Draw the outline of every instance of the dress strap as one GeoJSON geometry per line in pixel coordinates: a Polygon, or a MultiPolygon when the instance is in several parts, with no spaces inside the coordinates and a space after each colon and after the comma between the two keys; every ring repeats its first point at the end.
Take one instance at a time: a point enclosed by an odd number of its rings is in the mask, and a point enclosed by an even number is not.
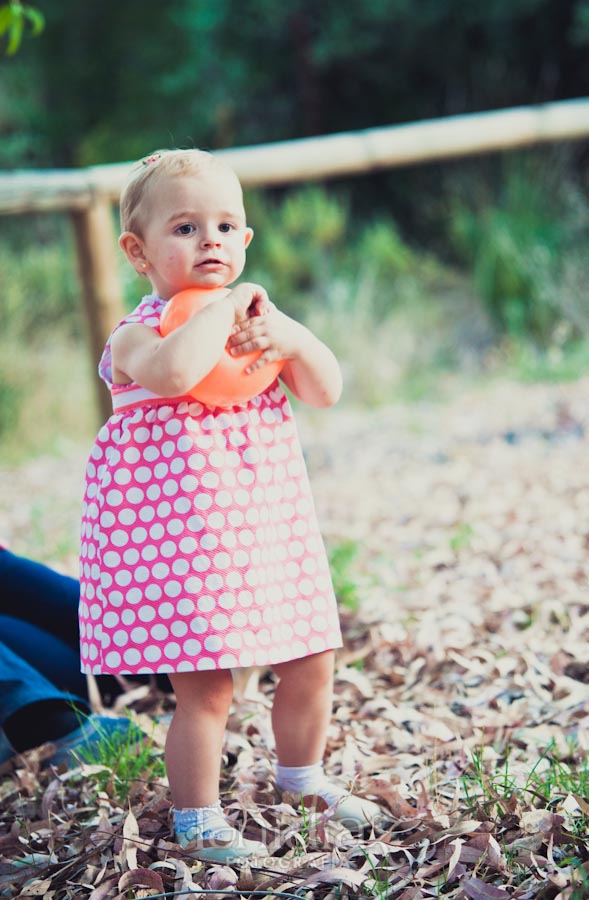
{"type": "Polygon", "coordinates": [[[117,413],[129,410],[138,407],[148,405],[159,405],[164,403],[177,402],[181,400],[185,400],[194,402],[194,398],[190,395],[184,395],[172,398],[159,395],[147,389],[133,384],[126,386],[114,386],[112,390],[112,399],[113,411],[117,413]]]}

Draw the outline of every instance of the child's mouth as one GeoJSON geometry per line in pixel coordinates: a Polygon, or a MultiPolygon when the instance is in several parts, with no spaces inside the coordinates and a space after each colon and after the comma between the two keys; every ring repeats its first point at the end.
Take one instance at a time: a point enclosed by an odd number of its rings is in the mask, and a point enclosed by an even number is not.
{"type": "Polygon", "coordinates": [[[209,267],[223,267],[225,264],[219,260],[214,258],[212,259],[207,259],[203,261],[197,265],[198,268],[209,267]]]}

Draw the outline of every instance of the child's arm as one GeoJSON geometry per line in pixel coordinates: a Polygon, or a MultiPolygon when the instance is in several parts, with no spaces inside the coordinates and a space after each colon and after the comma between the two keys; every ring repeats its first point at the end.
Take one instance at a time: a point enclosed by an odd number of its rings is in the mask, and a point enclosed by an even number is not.
{"type": "Polygon", "coordinates": [[[125,325],[114,333],[111,344],[113,364],[113,382],[119,384],[134,382],[151,391],[165,397],[179,396],[187,392],[207,374],[219,360],[234,324],[246,317],[251,306],[258,311],[267,307],[269,301],[263,288],[252,284],[241,284],[224,297],[214,301],[164,338],[153,329],[143,324],[125,325]]]}
{"type": "Polygon", "coordinates": [[[263,350],[262,354],[250,368],[256,369],[273,360],[287,360],[279,376],[298,399],[314,407],[329,407],[338,401],[342,390],[342,378],[339,365],[332,351],[308,329],[272,306],[266,315],[253,317],[235,327],[228,343],[237,356],[255,350],[263,350]]]}

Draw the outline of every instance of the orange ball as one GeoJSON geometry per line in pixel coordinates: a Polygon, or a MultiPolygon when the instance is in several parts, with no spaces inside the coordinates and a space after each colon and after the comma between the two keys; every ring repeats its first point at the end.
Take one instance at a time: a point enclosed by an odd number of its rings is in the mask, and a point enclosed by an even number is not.
{"type": "MultiPolygon", "coordinates": [[[[260,356],[262,351],[257,351],[233,357],[226,347],[219,361],[209,373],[187,393],[209,406],[227,407],[245,402],[264,391],[276,378],[284,365],[284,361],[272,361],[250,373],[245,372],[246,367],[251,364],[260,356]]],[[[226,295],[227,290],[203,290],[196,288],[188,288],[174,295],[168,302],[162,313],[160,321],[160,333],[165,337],[210,303],[226,295]]]]}

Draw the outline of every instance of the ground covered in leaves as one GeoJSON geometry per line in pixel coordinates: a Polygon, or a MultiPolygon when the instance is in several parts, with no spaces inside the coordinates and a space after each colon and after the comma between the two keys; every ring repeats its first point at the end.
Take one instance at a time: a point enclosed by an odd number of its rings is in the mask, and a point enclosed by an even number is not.
{"type": "MultiPolygon", "coordinates": [[[[176,895],[204,889],[221,896],[294,896],[318,900],[451,898],[455,900],[578,900],[589,897],[589,702],[589,463],[589,381],[563,386],[494,385],[457,393],[450,401],[357,412],[344,409],[299,417],[318,509],[331,554],[346,643],[338,659],[336,694],[326,764],[329,774],[380,801],[392,820],[384,830],[357,835],[337,826],[327,810],[304,811],[275,792],[271,771],[272,745],[269,714],[274,682],[267,671],[240,673],[226,742],[222,789],[226,813],[251,837],[266,841],[268,858],[242,868],[202,865],[169,839],[169,799],[160,759],[166,722],[152,723],[172,705],[168,697],[140,687],[122,698],[152,736],[135,772],[129,751],[64,771],[42,766],[47,747],[6,764],[0,776],[0,896],[104,898],[176,895]]],[[[47,506],[37,507],[35,529],[47,538],[76,515],[84,449],[67,447],[62,458],[43,459],[12,470],[2,469],[1,529],[18,553],[27,550],[34,484],[44,485],[47,506]]],[[[67,567],[75,565],[66,552],[60,562],[67,567]]]]}

